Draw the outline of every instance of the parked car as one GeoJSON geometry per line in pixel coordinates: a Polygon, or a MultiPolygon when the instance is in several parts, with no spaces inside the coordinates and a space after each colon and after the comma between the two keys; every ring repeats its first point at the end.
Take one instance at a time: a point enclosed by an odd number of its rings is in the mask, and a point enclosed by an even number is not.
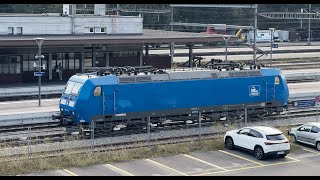
{"type": "Polygon", "coordinates": [[[285,157],[290,151],[290,145],[288,140],[281,131],[275,128],[266,126],[253,126],[251,127],[244,127],[238,130],[227,131],[225,135],[224,134],[224,139],[225,147],[230,150],[235,148],[239,148],[251,151],[258,160],[261,160],[268,156],[272,156],[285,157]]]}
{"type": "Polygon", "coordinates": [[[292,136],[295,142],[298,142],[311,145],[316,147],[317,150],[320,151],[320,123],[314,122],[312,123],[307,123],[295,128],[293,128],[287,133],[292,136]]]}

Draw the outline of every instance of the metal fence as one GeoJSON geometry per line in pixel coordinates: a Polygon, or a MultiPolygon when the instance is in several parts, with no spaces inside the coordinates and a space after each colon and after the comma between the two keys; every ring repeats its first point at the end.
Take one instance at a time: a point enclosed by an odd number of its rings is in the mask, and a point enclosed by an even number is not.
{"type": "MultiPolygon", "coordinates": [[[[137,147],[150,147],[161,144],[169,144],[188,141],[197,141],[201,142],[209,138],[221,138],[227,130],[237,129],[245,126],[264,125],[276,127],[281,126],[293,126],[308,122],[319,122],[320,109],[316,100],[311,100],[309,101],[300,101],[291,103],[287,111],[283,112],[278,115],[266,116],[259,119],[253,119],[248,113],[250,109],[245,109],[245,113],[242,118],[229,120],[224,118],[212,121],[205,118],[201,112],[194,115],[194,117],[190,117],[190,122],[188,125],[188,118],[174,126],[172,125],[175,121],[168,121],[167,124],[156,125],[151,117],[145,118],[142,123],[134,127],[120,126],[122,127],[112,131],[102,130],[95,121],[92,121],[89,127],[88,136],[84,139],[79,139],[71,141],[37,144],[35,143],[37,136],[35,131],[29,127],[25,141],[26,145],[14,148],[3,148],[0,153],[0,158],[6,156],[21,156],[21,154],[25,154],[29,159],[37,157],[41,157],[37,154],[59,154],[59,152],[71,151],[75,152],[77,151],[94,153],[103,149],[107,150],[110,149],[137,147]]],[[[115,126],[116,124],[113,126],[108,126],[109,130],[115,126]]]]}

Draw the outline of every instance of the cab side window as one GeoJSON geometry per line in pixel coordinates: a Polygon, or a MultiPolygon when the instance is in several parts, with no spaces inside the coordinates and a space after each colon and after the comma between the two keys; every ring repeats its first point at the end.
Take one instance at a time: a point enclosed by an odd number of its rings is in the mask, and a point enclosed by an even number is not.
{"type": "Polygon", "coordinates": [[[277,75],[275,78],[275,85],[279,85],[280,83],[280,79],[277,75]]]}
{"type": "Polygon", "coordinates": [[[101,96],[102,92],[102,90],[101,86],[97,86],[94,90],[94,96],[101,96]]]}

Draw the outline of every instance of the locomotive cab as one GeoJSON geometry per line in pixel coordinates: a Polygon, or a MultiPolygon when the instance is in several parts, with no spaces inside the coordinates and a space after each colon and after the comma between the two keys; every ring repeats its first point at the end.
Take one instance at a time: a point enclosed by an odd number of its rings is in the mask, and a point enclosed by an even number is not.
{"type": "Polygon", "coordinates": [[[93,114],[102,114],[105,108],[93,108],[96,106],[102,107],[104,103],[104,98],[103,100],[104,93],[102,84],[105,83],[113,84],[117,83],[115,76],[106,76],[102,79],[94,75],[73,75],[69,80],[62,94],[59,105],[60,111],[60,116],[53,115],[52,119],[60,119],[61,123],[66,126],[73,125],[89,124],[93,114]]]}
{"type": "Polygon", "coordinates": [[[265,89],[266,97],[266,101],[270,102],[271,103],[277,103],[277,109],[273,109],[273,112],[277,112],[278,113],[283,112],[283,111],[287,106],[287,100],[289,97],[289,91],[287,83],[285,78],[281,71],[278,69],[266,69],[264,70],[263,71],[264,75],[266,78],[270,78],[269,80],[265,80],[266,85],[265,83],[266,91],[265,89]]]}
{"type": "Polygon", "coordinates": [[[76,75],[75,75],[71,77],[67,83],[65,88],[60,99],[59,105],[60,111],[60,115],[53,115],[52,119],[60,119],[61,123],[64,125],[71,125],[75,123],[77,112],[75,111],[77,102],[79,98],[81,90],[84,84],[88,78],[83,77],[76,75]]]}

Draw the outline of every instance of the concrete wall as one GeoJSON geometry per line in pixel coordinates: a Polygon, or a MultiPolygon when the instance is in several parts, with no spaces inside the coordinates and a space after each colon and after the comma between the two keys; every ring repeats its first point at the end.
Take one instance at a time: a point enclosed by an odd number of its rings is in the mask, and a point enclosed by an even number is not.
{"type": "Polygon", "coordinates": [[[8,35],[8,28],[13,26],[14,30],[14,35],[17,35],[18,27],[22,27],[22,35],[45,35],[49,34],[53,35],[80,34],[95,34],[93,33],[85,33],[85,28],[105,28],[105,33],[101,34],[142,34],[143,26],[143,21],[142,17],[120,17],[113,18],[110,16],[92,16],[94,15],[81,16],[77,15],[73,16],[64,16],[52,15],[54,16],[37,15],[27,16],[8,15],[4,16],[0,16],[0,35],[8,35]]]}
{"type": "Polygon", "coordinates": [[[14,27],[14,34],[16,35],[17,31],[17,27],[22,27],[22,34],[25,35],[51,34],[70,34],[71,30],[71,25],[67,26],[71,22],[69,17],[53,17],[55,16],[47,17],[43,16],[25,17],[20,17],[12,16],[14,17],[6,16],[0,16],[0,24],[1,22],[0,31],[0,35],[8,35],[8,27],[14,27]]]}
{"type": "Polygon", "coordinates": [[[93,16],[91,17],[76,17],[74,18],[75,30],[75,34],[84,34],[85,27],[102,27],[106,28],[106,34],[142,34],[143,26],[143,19],[140,17],[117,17],[113,18],[110,16],[93,16]]]}

